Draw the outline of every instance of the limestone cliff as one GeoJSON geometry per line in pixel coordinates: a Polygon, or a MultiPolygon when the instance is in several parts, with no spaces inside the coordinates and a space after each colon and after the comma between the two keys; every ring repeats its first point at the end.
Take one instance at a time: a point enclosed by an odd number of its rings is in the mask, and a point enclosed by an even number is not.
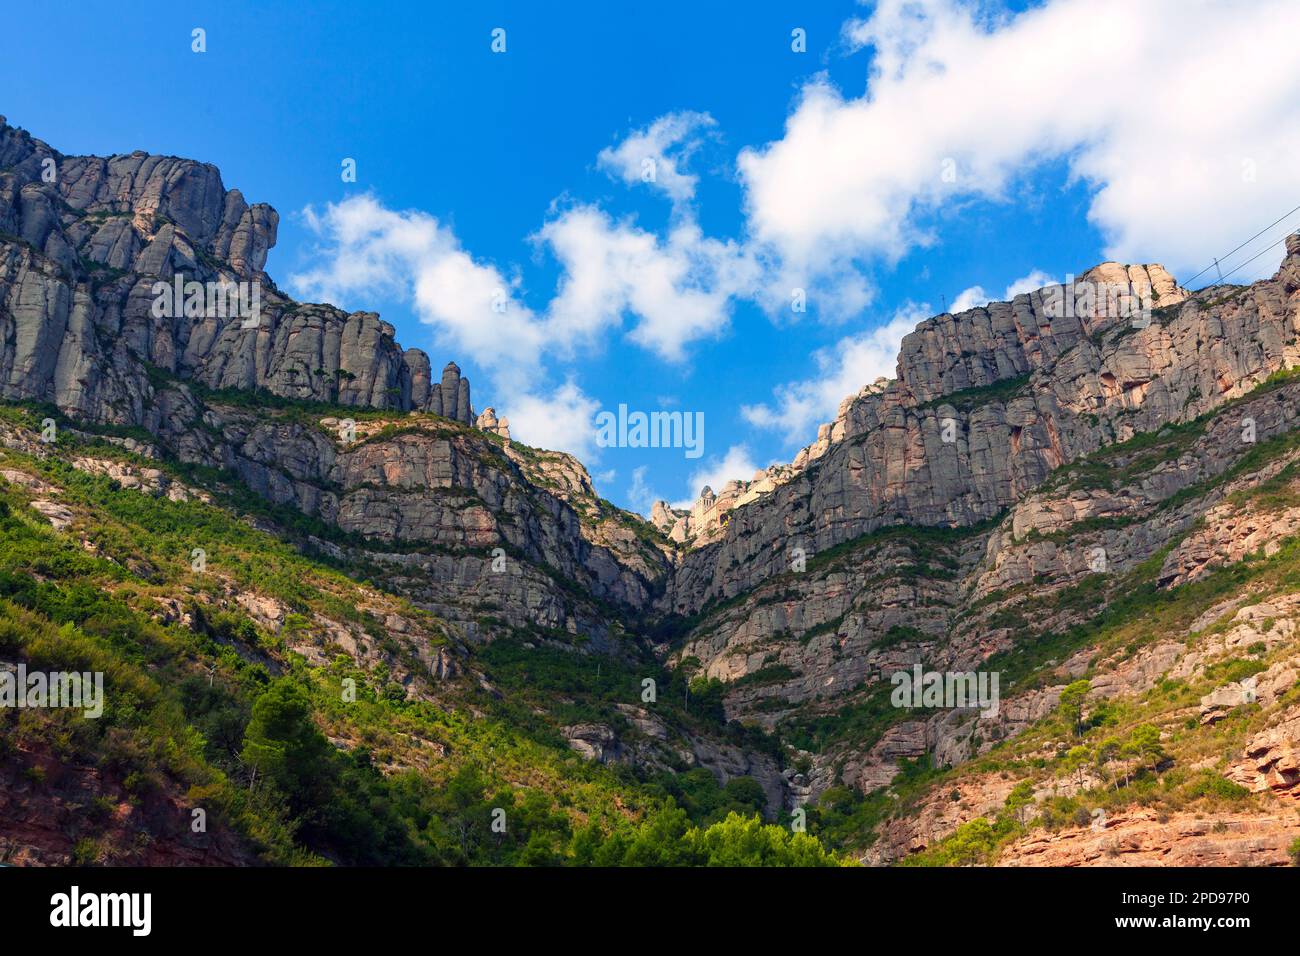
{"type": "Polygon", "coordinates": [[[904,339],[897,380],[865,390],[844,404],[836,421],[789,469],[765,478],[772,490],[729,510],[725,528],[713,528],[684,559],[661,604],[662,610],[687,614],[751,588],[783,570],[793,545],[812,555],[873,531],[900,524],[965,528],[998,516],[1060,467],[1107,444],[1193,418],[1243,394],[1275,372],[1300,363],[1294,293],[1300,278],[1300,244],[1295,241],[1275,278],[1249,286],[1210,289],[1189,298],[1159,266],[1123,267],[1107,262],[1080,279],[1147,284],[1159,294],[1153,320],[1144,327],[1114,316],[1053,318],[1043,304],[1047,289],[952,316],[930,318],[904,339]]]}
{"type": "Polygon", "coordinates": [[[149,366],[213,388],[257,389],[285,398],[383,409],[424,411],[473,424],[469,383],[451,362],[434,383],[428,357],[418,349],[402,350],[394,340],[394,328],[371,312],[347,313],[330,305],[298,304],[281,293],[262,270],[276,237],[279,216],[268,204],[249,205],[237,189],[226,190],[216,167],[189,160],[136,153],[105,158],[65,156],[0,119],[0,398],[45,401],[84,420],[124,425],[142,425],[153,397],[149,366]],[[169,286],[179,275],[183,282],[257,284],[258,316],[227,314],[213,307],[156,309],[158,283],[169,286]]]}
{"type": "MultiPolygon", "coordinates": [[[[1276,275],[1259,283],[1186,291],[1161,266],[1102,263],[1078,278],[1151,306],[1139,316],[1100,299],[1062,309],[1072,291],[1056,286],[921,322],[903,341],[895,379],[865,383],[792,461],[703,493],[688,509],[657,502],[647,522],[600,499],[575,458],[518,444],[492,407],[475,413],[468,380],[449,362],[436,379],[424,352],[402,348],[377,314],[294,302],[263,271],[279,217],[227,188],[211,165],[141,153],[105,158],[65,156],[0,119],[0,399],[66,415],[59,423],[151,464],[124,464],[79,450],[69,467],[154,496],[244,495],[250,522],[311,557],[376,582],[377,634],[400,635],[401,654],[367,647],[364,628],[331,621],[329,643],[303,643],[277,605],[256,618],[317,667],[340,647],[415,688],[417,672],[477,681],[475,694],[497,695],[476,653],[520,654],[527,688],[534,657],[599,655],[597,666],[664,666],[663,680],[680,680],[682,714],[671,719],[626,694],[593,719],[583,706],[589,678],[556,684],[560,744],[593,761],[651,769],[709,766],[721,780],[752,775],[771,814],[801,806],[830,831],[837,801],[852,803],[865,830],[836,838],[872,863],[939,851],[959,828],[1001,813],[1016,784],[1029,785],[1035,813],[1006,831],[1005,863],[1180,860],[1281,863],[1295,825],[1261,822],[1297,794],[1297,668],[1300,388],[1300,239],[1292,236],[1276,275]],[[894,707],[885,695],[891,676],[917,666],[949,671],[995,670],[1005,678],[998,713],[894,707]],[[1160,819],[1122,803],[1128,786],[1155,773],[1187,800],[1160,819]],[[177,306],[190,284],[257,288],[256,310],[177,306]],[[1111,842],[1066,814],[1103,799],[1115,810],[1111,842]],[[685,716],[697,694],[731,723],[705,733],[685,716]],[[1059,721],[1065,687],[1090,681],[1076,727],[1059,721]],[[1254,815],[1236,803],[1207,834],[1194,812],[1249,798],[1254,815]],[[439,620],[438,633],[414,626],[400,600],[439,620]],[[161,466],[205,476],[208,487],[185,487],[161,466]]],[[[93,520],[22,472],[31,509],[60,533],[93,520]]],[[[22,454],[39,461],[46,451],[27,433],[22,454]]],[[[266,598],[240,593],[230,601],[262,608],[266,598]]]]}
{"type": "Polygon", "coordinates": [[[330,305],[297,303],[280,292],[263,269],[276,238],[277,212],[225,188],[216,167],[189,160],[135,153],[107,158],[66,156],[0,119],[0,398],[51,404],[76,422],[145,428],[158,440],[154,451],[188,463],[228,470],[272,504],[289,506],[369,545],[364,556],[398,570],[411,590],[476,636],[529,626],[582,636],[607,650],[611,623],[584,599],[642,608],[667,567],[664,552],[637,537],[638,519],[599,502],[584,468],[568,456],[510,446],[508,422],[473,410],[469,380],[449,361],[435,381],[426,353],[397,344],[393,327],[371,312],[347,313],[330,305]],[[256,286],[256,315],[204,300],[191,310],[187,283],[256,286]],[[303,402],[358,411],[346,430],[340,414],[303,418],[303,402]],[[259,411],[250,410],[246,395],[264,395],[259,411]],[[159,293],[184,292],[159,309],[159,293]]]}

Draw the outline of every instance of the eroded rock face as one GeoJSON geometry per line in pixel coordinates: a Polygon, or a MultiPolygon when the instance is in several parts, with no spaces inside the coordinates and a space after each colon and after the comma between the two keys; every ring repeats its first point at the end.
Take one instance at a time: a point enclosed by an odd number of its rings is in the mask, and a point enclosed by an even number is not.
{"type": "MultiPolygon", "coordinates": [[[[1161,267],[1105,263],[1080,278],[1156,293],[1151,322],[1049,308],[1050,289],[923,322],[904,340],[897,379],[865,385],[792,461],[703,493],[689,509],[656,503],[650,522],[670,543],[597,498],[586,470],[570,456],[517,446],[491,407],[475,414],[468,381],[451,362],[436,376],[425,353],[401,348],[378,315],[290,301],[262,271],[278,225],[274,209],[246,203],[211,166],[162,156],[68,157],[0,122],[0,397],[53,402],[77,420],[142,426],[155,437],[130,450],[228,470],[260,497],[320,521],[307,546],[378,570],[386,587],[433,611],[471,641],[526,631],[530,640],[579,652],[622,653],[633,629],[651,629],[677,615],[685,632],[656,647],[671,663],[726,682],[726,716],[770,729],[860,706],[894,673],[915,667],[966,671],[1014,647],[1018,595],[1061,592],[1096,574],[1125,574],[1165,548],[1157,583],[1166,588],[1202,578],[1220,564],[1269,549],[1300,527],[1295,507],[1262,519],[1234,505],[1231,494],[1275,477],[1296,455],[1240,475],[1245,420],[1260,443],[1296,430],[1300,384],[1251,397],[1157,461],[1135,453],[1107,465],[1135,472],[1114,487],[1088,483],[1089,455],[1139,433],[1159,437],[1249,392],[1274,372],[1300,365],[1300,239],[1270,281],[1186,294],[1161,267]],[[250,327],[239,315],[155,315],[155,283],[184,280],[259,282],[262,311],[250,327]],[[354,422],[238,406],[211,391],[230,388],[393,413],[354,422]]],[[[990,717],[955,711],[909,714],[877,735],[822,740],[804,772],[782,774],[772,758],[715,740],[670,740],[650,712],[627,712],[632,734],[596,724],[570,726],[570,745],[594,761],[679,761],[761,780],[771,809],[815,798],[839,781],[866,792],[889,784],[903,761],[928,756],[944,767],[978,756],[1052,712],[1066,683],[1091,672],[1094,701],[1201,674],[1216,655],[1277,646],[1295,626],[1240,596],[1203,624],[1218,628],[1202,645],[1162,638],[1130,654],[1094,661],[1091,648],[1043,664],[1043,684],[1012,696],[990,717]]],[[[935,797],[913,820],[891,820],[872,853],[883,863],[929,845],[963,822],[1001,806],[1010,781],[958,786],[957,800],[935,797]]],[[[1283,721],[1256,734],[1230,774],[1254,792],[1295,796],[1295,728],[1283,721]]],[[[1214,724],[1236,708],[1244,685],[1229,681],[1192,708],[1191,720],[1214,724]]],[[[148,494],[192,495],[147,469],[104,471],[148,494]]],[[[1061,633],[1084,620],[1090,608],[1065,606],[1032,622],[1038,634],[1061,633]]],[[[1296,679],[1285,667],[1259,673],[1251,692],[1275,703],[1296,679]]],[[[1019,848],[1022,857],[1048,858],[1082,833],[1019,848]]],[[[1252,859],[1215,841],[1200,859],[1252,859]]],[[[54,500],[38,499],[47,521],[71,521],[54,500]]],[[[440,674],[457,666],[439,652],[423,663],[440,674]]]]}
{"type": "MultiPolygon", "coordinates": [[[[633,518],[601,507],[584,467],[566,455],[510,448],[508,422],[473,409],[469,381],[451,361],[435,379],[427,354],[397,345],[393,328],[375,313],[293,302],[263,272],[279,219],[268,205],[250,205],[208,164],[141,153],[106,158],[66,156],[0,121],[0,397],[52,402],[72,418],[90,423],[141,426],[157,436],[157,444],[132,450],[231,471],[258,496],[316,518],[367,546],[347,552],[336,542],[317,539],[319,550],[383,565],[406,593],[455,622],[470,639],[536,627],[586,650],[617,651],[616,624],[601,602],[640,610],[668,569],[666,554],[640,540],[633,518]],[[314,421],[223,405],[213,390],[260,390],[287,399],[440,416],[384,420],[389,433],[378,437],[374,421],[346,422],[339,417],[314,421]],[[259,289],[259,309],[188,307],[188,284],[230,281],[259,289]],[[158,290],[173,297],[159,309],[158,290]]],[[[123,474],[131,485],[153,489],[157,476],[123,474]]],[[[52,504],[50,521],[66,520],[52,504]]]]}
{"type": "Polygon", "coordinates": [[[1138,809],[1110,819],[1098,832],[1088,828],[1073,828],[1055,833],[1040,831],[1012,845],[999,860],[999,866],[1285,866],[1292,863],[1287,847],[1300,833],[1300,824],[1293,820],[1263,818],[1244,814],[1181,814],[1165,817],[1154,811],[1138,809]]]}
{"type": "Polygon", "coordinates": [[[868,388],[848,402],[829,431],[760,496],[728,511],[724,525],[694,540],[659,607],[666,613],[694,614],[711,601],[732,597],[781,572],[790,543],[801,540],[811,555],[891,524],[966,527],[997,517],[1041,484],[1054,470],[1109,443],[1191,419],[1249,391],[1274,372],[1300,364],[1300,243],[1293,243],[1275,278],[1246,287],[1222,287],[1187,296],[1159,266],[1102,265],[1084,277],[1148,283],[1161,294],[1149,324],[1105,316],[1053,318],[1044,304],[1045,289],[958,315],[929,318],[904,340],[898,380],[868,388]]]}
{"type": "MultiPolygon", "coordinates": [[[[1061,358],[1094,333],[1114,325],[1131,302],[1118,303],[1122,308],[1110,310],[1095,299],[1082,313],[1065,303],[1066,289],[1055,304],[1052,295],[1063,287],[1051,287],[1019,295],[1012,302],[995,302],[954,315],[946,313],[923,322],[902,341],[898,367],[899,378],[918,402],[925,403],[962,390],[989,385],[1055,365],[1061,358]]],[[[1127,297],[1149,288],[1155,307],[1168,308],[1186,299],[1186,292],[1178,287],[1174,279],[1160,265],[1123,265],[1108,261],[1077,277],[1079,286],[1121,288],[1127,297]]]]}
{"type": "MultiPolygon", "coordinates": [[[[1186,432],[1169,431],[1125,455],[1111,455],[1100,472],[1087,462],[1060,470],[1052,481],[1014,506],[994,528],[939,533],[913,528],[876,532],[820,559],[793,560],[800,539],[792,537],[782,572],[701,617],[669,660],[675,664],[690,660],[702,675],[727,681],[727,717],[785,730],[863,704],[893,676],[918,664],[946,673],[985,669],[989,657],[1015,648],[1015,626],[1056,635],[1086,622],[1088,605],[1022,613],[1018,608],[1029,597],[1047,597],[1090,582],[1118,580],[1160,551],[1166,551],[1157,581],[1168,589],[1252,553],[1271,554],[1297,531],[1292,507],[1260,511],[1237,497],[1269,481],[1280,495],[1300,493],[1300,484],[1279,484],[1283,471],[1300,458],[1300,450],[1281,450],[1261,466],[1245,469],[1239,464],[1261,443],[1284,441],[1300,427],[1300,384],[1290,383],[1260,393],[1186,432]],[[1094,476],[1131,473],[1131,479],[1109,487],[1094,476]],[[1254,421],[1254,442],[1242,441],[1241,420],[1254,421]]],[[[1052,712],[1064,685],[1089,673],[1094,695],[1103,698],[1139,693],[1163,679],[1195,679],[1216,655],[1244,655],[1248,647],[1270,649],[1293,632],[1287,608],[1249,604],[1225,608],[1193,630],[1203,630],[1230,610],[1243,616],[1242,625],[1191,648],[1180,634],[1111,659],[1094,659],[1090,649],[1049,664],[1047,687],[1010,694],[1006,686],[996,715],[951,709],[897,721],[877,736],[824,740],[794,801],[813,800],[839,781],[867,793],[890,783],[902,761],[928,756],[937,766],[956,766],[1011,738],[1052,712]]],[[[895,859],[921,844],[906,821],[891,824],[899,841],[878,843],[879,860],[895,859]]],[[[1258,677],[1258,700],[1270,701],[1287,678],[1258,677]]],[[[1228,710],[1240,704],[1243,688],[1236,683],[1221,689],[1228,710]]],[[[1201,711],[1209,724],[1223,715],[1216,697],[1201,711]]],[[[943,818],[962,816],[943,807],[943,818]]]]}
{"type": "Polygon", "coordinates": [[[529,626],[569,635],[586,650],[616,651],[616,623],[596,605],[605,601],[633,612],[645,606],[670,567],[667,555],[639,537],[630,521],[601,509],[586,471],[571,455],[503,447],[476,428],[439,419],[402,417],[345,423],[338,419],[303,420],[220,405],[199,406],[182,386],[165,390],[172,413],[156,422],[159,441],[182,461],[227,469],[261,497],[319,519],[363,545],[333,555],[378,563],[389,569],[389,582],[441,616],[460,625],[471,640],[529,626]]]}
{"type": "MultiPolygon", "coordinates": [[[[1243,758],[1230,769],[1229,778],[1257,793],[1266,792],[1295,801],[1300,800],[1300,714],[1296,714],[1256,735],[1246,744],[1243,758]]],[[[1288,688],[1295,686],[1296,674],[1293,668],[1284,676],[1290,680],[1283,685],[1288,688]]]]}
{"type": "Polygon", "coordinates": [[[106,158],[65,156],[24,132],[0,122],[0,321],[0,397],[51,402],[71,416],[98,423],[144,425],[156,389],[147,365],[211,388],[260,389],[282,397],[385,409],[427,411],[470,424],[474,421],[469,384],[452,362],[438,384],[431,383],[428,357],[418,350],[402,350],[394,340],[394,328],[371,312],[348,313],[332,306],[299,304],[282,295],[263,270],[278,227],[278,214],[267,204],[248,204],[238,190],[226,190],[216,167],[188,160],[137,153],[106,158]],[[208,297],[195,315],[180,302],[158,307],[159,291],[172,287],[178,275],[184,283],[243,283],[250,297],[255,286],[259,305],[254,318],[250,301],[242,312],[208,297]]]}

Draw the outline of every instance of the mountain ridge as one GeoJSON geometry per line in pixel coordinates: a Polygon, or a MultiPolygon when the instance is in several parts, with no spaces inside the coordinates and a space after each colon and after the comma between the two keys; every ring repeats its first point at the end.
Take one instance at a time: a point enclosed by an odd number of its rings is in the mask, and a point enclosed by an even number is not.
{"type": "MultiPolygon", "coordinates": [[[[897,378],[863,386],[793,461],[722,489],[685,514],[657,506],[648,522],[601,499],[577,459],[514,442],[494,415],[476,415],[454,362],[434,384],[426,354],[401,347],[377,314],[293,302],[262,272],[279,215],[225,188],[215,167],[164,156],[66,157],[0,120],[0,390],[13,419],[5,430],[6,486],[25,533],[80,546],[127,574],[108,589],[134,608],[134,589],[151,588],[170,640],[216,641],[237,653],[222,678],[235,688],[255,664],[314,688],[315,719],[343,754],[414,706],[490,716],[538,741],[511,773],[550,800],[566,788],[553,744],[591,766],[658,780],[681,806],[727,786],[733,803],[786,823],[800,812],[828,844],[869,862],[1062,857],[1088,841],[1036,837],[1005,804],[1018,781],[1029,784],[1041,827],[1070,825],[1070,799],[1117,799],[1161,780],[1190,803],[1300,797],[1289,730],[1295,705],[1289,564],[1300,519],[1292,501],[1300,393],[1300,237],[1291,237],[1277,274],[1257,283],[1187,292],[1160,266],[1097,265],[1078,280],[1154,295],[1147,317],[1054,310],[1060,286],[921,322],[903,341],[897,378]],[[228,567],[221,589],[183,577],[188,545],[151,557],[118,540],[137,534],[128,493],[243,519],[262,534],[250,555],[279,538],[310,570],[349,600],[379,609],[352,620],[336,600],[294,598],[289,587],[228,567]],[[1001,711],[984,720],[961,708],[916,715],[888,703],[889,677],[916,667],[962,672],[995,666],[1003,677],[1001,711]],[[247,315],[155,315],[153,285],[180,275],[198,283],[261,282],[263,310],[252,328],[247,315]],[[353,667],[373,685],[376,724],[361,730],[320,695],[353,667]],[[1227,732],[1245,755],[1202,766],[1178,749],[1227,732]],[[1194,606],[1210,644],[1180,647],[1171,636],[1194,606]],[[1249,671],[1264,677],[1253,711],[1225,705],[1249,671]],[[1051,783],[1080,748],[1097,750],[1075,785],[1051,783]],[[1174,769],[1140,761],[1156,724],[1174,769]],[[90,493],[123,511],[112,535],[99,528],[90,493]],[[1070,685],[1088,681],[1074,726],[1060,723],[1070,685]],[[1151,697],[1173,693],[1184,728],[1151,697]],[[60,437],[39,438],[47,413],[60,437]]],[[[449,774],[462,748],[424,728],[398,744],[371,787],[410,773],[449,774]]],[[[337,830],[307,827],[310,848],[344,861],[337,830]]],[[[1285,861],[1290,821],[1268,829],[1266,862],[1285,861]]],[[[555,829],[552,859],[580,857],[555,829]]],[[[225,754],[209,754],[233,781],[244,771],[225,754]]],[[[24,585],[11,593],[59,618],[24,585]]],[[[1139,822],[1135,845],[1147,854],[1152,825],[1139,822]]],[[[16,575],[46,576],[23,556],[16,575]]],[[[252,858],[226,845],[223,862],[252,858]]],[[[649,800],[636,788],[617,800],[649,800]]]]}

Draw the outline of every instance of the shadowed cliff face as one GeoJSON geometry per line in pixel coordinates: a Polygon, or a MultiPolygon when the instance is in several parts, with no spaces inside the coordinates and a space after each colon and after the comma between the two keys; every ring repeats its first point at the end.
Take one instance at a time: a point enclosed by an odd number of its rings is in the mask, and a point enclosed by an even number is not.
{"type": "MultiPolygon", "coordinates": [[[[782,774],[771,755],[694,738],[691,759],[760,777],[771,807],[814,804],[829,792],[883,793],[911,758],[953,768],[1024,739],[1040,749],[1018,758],[1052,760],[1062,742],[1046,731],[1067,684],[1087,675],[1092,708],[1150,693],[1172,675],[1212,698],[1224,657],[1260,645],[1265,707],[1226,776],[1256,794],[1295,798],[1293,628],[1292,583],[1234,585],[1195,612],[1220,629],[1200,646],[1188,644],[1189,622],[1150,621],[1119,645],[1093,626],[1138,591],[1161,607],[1227,565],[1246,565],[1300,531],[1293,490],[1300,387],[1286,373],[1300,365],[1300,241],[1293,236],[1276,276],[1254,284],[1185,291],[1158,265],[1101,264],[1079,280],[1152,296],[1149,315],[1113,314],[1100,304],[1062,311],[1054,288],[923,322],[902,343],[897,379],[864,385],[793,461],[727,487],[686,514],[657,507],[652,525],[599,499],[583,466],[570,456],[514,444],[494,414],[475,415],[468,382],[450,362],[435,382],[426,354],[399,346],[377,314],[293,302],[262,272],[279,217],[268,205],[250,205],[209,165],[162,156],[66,157],[0,121],[0,398],[55,407],[75,425],[130,427],[132,452],[218,473],[285,515],[304,517],[295,545],[366,574],[447,623],[455,640],[650,658],[719,682],[726,718],[774,733],[788,765],[782,774]],[[891,675],[919,665],[942,670],[999,669],[1004,701],[988,719],[951,709],[915,715],[881,703],[891,675]],[[172,288],[184,282],[257,284],[257,315],[157,307],[159,284],[172,288]],[[1279,625],[1219,620],[1260,604],[1263,592],[1279,625]]],[[[870,820],[877,863],[922,851],[1004,801],[1015,780],[985,775],[919,794],[912,813],[870,820]]],[[[586,722],[565,729],[572,748],[594,760],[637,751],[610,726],[586,722]]],[[[1015,862],[1106,854],[1078,833],[1014,846],[1015,862]]],[[[1184,830],[1131,819],[1124,833],[1143,855],[1184,830]]],[[[1231,840],[1210,839],[1201,856],[1238,862],[1231,840]]],[[[1214,730],[1218,703],[1176,711],[1214,730]]],[[[1263,838],[1275,863],[1285,834],[1276,828],[1263,838]]],[[[658,728],[641,709],[632,724],[658,728]]]]}

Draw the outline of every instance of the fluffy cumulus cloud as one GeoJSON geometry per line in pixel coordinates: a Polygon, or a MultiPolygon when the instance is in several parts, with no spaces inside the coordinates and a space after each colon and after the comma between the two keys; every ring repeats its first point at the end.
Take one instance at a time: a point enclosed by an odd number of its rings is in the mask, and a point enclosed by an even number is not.
{"type": "MultiPolygon", "coordinates": [[[[1010,301],[1020,294],[1034,291],[1059,282],[1041,270],[1035,270],[1027,275],[1013,281],[1003,293],[1000,301],[1010,301]]],[[[965,289],[955,297],[948,311],[954,314],[986,305],[995,298],[988,294],[982,286],[977,285],[965,289]]]]}
{"type": "Polygon", "coordinates": [[[381,292],[412,302],[419,318],[435,327],[460,354],[467,355],[484,368],[499,369],[506,362],[518,373],[517,357],[541,354],[548,338],[544,323],[515,298],[515,284],[493,266],[476,260],[463,248],[451,230],[424,212],[390,210],[372,195],[361,195],[327,205],[321,212],[309,207],[303,214],[307,225],[321,242],[315,266],[309,270],[289,276],[294,293],[317,301],[350,302],[381,292]],[[499,347],[504,340],[513,344],[509,351],[499,347]]]}
{"type": "MultiPolygon", "coordinates": [[[[296,292],[311,298],[364,303],[368,294],[387,291],[406,297],[443,343],[493,376],[494,402],[523,440],[590,455],[592,400],[574,379],[547,385],[547,367],[622,337],[662,360],[684,362],[695,344],[726,334],[737,302],[755,301],[771,314],[798,317],[791,300],[806,294],[809,312],[822,319],[858,318],[873,302],[872,270],[938,241],[938,226],[973,201],[1008,201],[1044,163],[1063,164],[1090,189],[1088,216],[1105,238],[1107,256],[1124,261],[1160,261],[1187,276],[1294,206],[1300,193],[1300,75],[1292,48],[1300,29],[1300,3],[1288,0],[1051,0],[1015,14],[977,0],[880,0],[865,18],[845,24],[848,46],[868,52],[869,74],[863,91],[843,91],[822,74],[807,83],[794,102],[779,140],[740,151],[736,167],[744,193],[744,224],[737,238],[709,237],[699,225],[692,157],[716,129],[708,113],[677,112],[660,117],[599,153],[596,165],[635,190],[650,185],[674,204],[667,226],[653,230],[589,204],[553,206],[532,239],[560,268],[550,301],[524,303],[516,274],[472,256],[448,227],[426,213],[390,210],[372,196],[355,197],[306,214],[322,242],[316,266],[290,278],[296,292]]],[[[830,420],[841,400],[895,367],[898,342],[920,316],[907,308],[875,329],[854,333],[812,356],[809,377],[777,387],[770,402],[742,409],[750,425],[780,431],[792,445],[811,440],[816,422],[830,420]]],[[[1271,272],[1280,254],[1274,251],[1233,276],[1244,281],[1271,272]]],[[[991,296],[977,285],[956,296],[952,309],[982,304],[991,296]]],[[[1009,286],[1005,297],[1052,281],[1037,272],[1009,286]]],[[[716,464],[754,470],[741,444],[716,464]]],[[[1224,266],[1230,267],[1296,225],[1294,219],[1224,266]]]]}
{"type": "Polygon", "coordinates": [[[433,326],[458,356],[467,356],[492,376],[493,402],[501,416],[509,419],[513,436],[529,444],[569,452],[588,461],[594,457],[594,435],[591,422],[599,403],[585,394],[572,379],[548,391],[543,383],[541,360],[548,350],[567,349],[589,329],[566,327],[532,311],[515,297],[515,285],[494,266],[474,259],[461,245],[450,229],[425,212],[389,210],[372,195],[360,195],[304,214],[307,225],[322,242],[315,267],[289,277],[297,294],[321,301],[349,302],[382,292],[410,302],[421,320],[433,326]]]}
{"type": "Polygon", "coordinates": [[[558,292],[549,307],[549,324],[565,339],[591,338],[603,329],[622,326],[625,314],[633,317],[629,340],[667,360],[682,361],[688,344],[721,334],[728,326],[732,299],[747,295],[757,282],[758,266],[739,244],[706,237],[695,222],[687,218],[673,225],[663,237],[636,227],[629,221],[616,221],[597,207],[583,205],[567,210],[546,223],[537,237],[551,249],[564,271],[558,292]]]}
{"type": "Polygon", "coordinates": [[[595,442],[594,416],[600,408],[600,402],[586,395],[572,379],[547,394],[539,390],[507,391],[499,403],[509,420],[512,436],[532,446],[568,452],[587,464],[598,459],[599,455],[595,442]]]}
{"type": "Polygon", "coordinates": [[[834,419],[841,401],[881,377],[892,378],[896,375],[897,360],[902,338],[913,330],[929,313],[929,305],[908,303],[887,322],[867,331],[843,338],[832,347],[819,350],[811,357],[816,370],[809,378],[784,384],[774,389],[775,403],[741,406],[742,417],[757,427],[779,430],[788,445],[806,444],[815,434],[816,425],[834,419]]]}
{"type": "Polygon", "coordinates": [[[450,229],[425,212],[391,210],[369,194],[305,210],[305,221],[321,242],[313,268],[289,276],[295,293],[318,300],[348,302],[379,292],[411,300],[420,318],[435,327],[456,350],[486,368],[528,372],[549,352],[567,357],[631,322],[628,339],[669,361],[681,361],[689,344],[726,330],[733,299],[750,295],[758,282],[759,266],[740,243],[706,237],[692,218],[681,218],[663,236],[614,219],[596,206],[578,205],[555,214],[534,238],[548,248],[563,269],[558,292],[540,315],[517,298],[517,280],[509,279],[494,265],[475,260],[450,229]]]}
{"type": "Polygon", "coordinates": [[[598,156],[598,166],[627,184],[646,184],[661,191],[676,204],[688,202],[694,198],[698,177],[686,171],[687,161],[700,145],[704,134],[716,124],[709,114],[684,111],[665,115],[644,128],[631,133],[622,142],[601,151],[598,156]]]}
{"type": "Polygon", "coordinates": [[[690,343],[722,334],[728,327],[732,300],[747,293],[756,281],[757,266],[737,243],[707,238],[692,220],[683,217],[662,237],[590,206],[573,206],[547,221],[537,236],[561,264],[562,276],[556,295],[539,314],[517,297],[517,284],[494,265],[474,259],[447,226],[424,212],[390,210],[372,195],[360,195],[303,215],[320,242],[314,267],[289,277],[296,294],[319,301],[360,302],[384,292],[411,303],[419,318],[436,329],[442,342],[493,375],[493,402],[511,421],[512,433],[527,443],[589,455],[592,412],[595,405],[572,380],[548,393],[543,388],[543,362],[549,355],[567,359],[629,325],[627,339],[666,360],[681,362],[690,343]]]}
{"type": "MultiPolygon", "coordinates": [[[[867,95],[849,99],[822,77],[805,87],[780,140],[739,156],[752,234],[798,268],[872,255],[892,260],[933,239],[924,227],[930,215],[972,198],[1004,199],[1017,177],[1047,159],[1062,159],[1095,189],[1088,214],[1106,238],[1108,256],[1124,261],[1162,260],[1176,268],[1200,267],[1216,252],[1230,248],[1293,206],[1300,191],[1300,70],[1295,69],[1293,39],[1300,30],[1300,5],[1288,0],[1145,0],[1055,0],[1012,17],[960,0],[881,0],[870,17],[845,27],[850,43],[871,49],[872,66],[867,95]]],[[[1243,277],[1271,272],[1277,257],[1266,256],[1243,277]]]]}

